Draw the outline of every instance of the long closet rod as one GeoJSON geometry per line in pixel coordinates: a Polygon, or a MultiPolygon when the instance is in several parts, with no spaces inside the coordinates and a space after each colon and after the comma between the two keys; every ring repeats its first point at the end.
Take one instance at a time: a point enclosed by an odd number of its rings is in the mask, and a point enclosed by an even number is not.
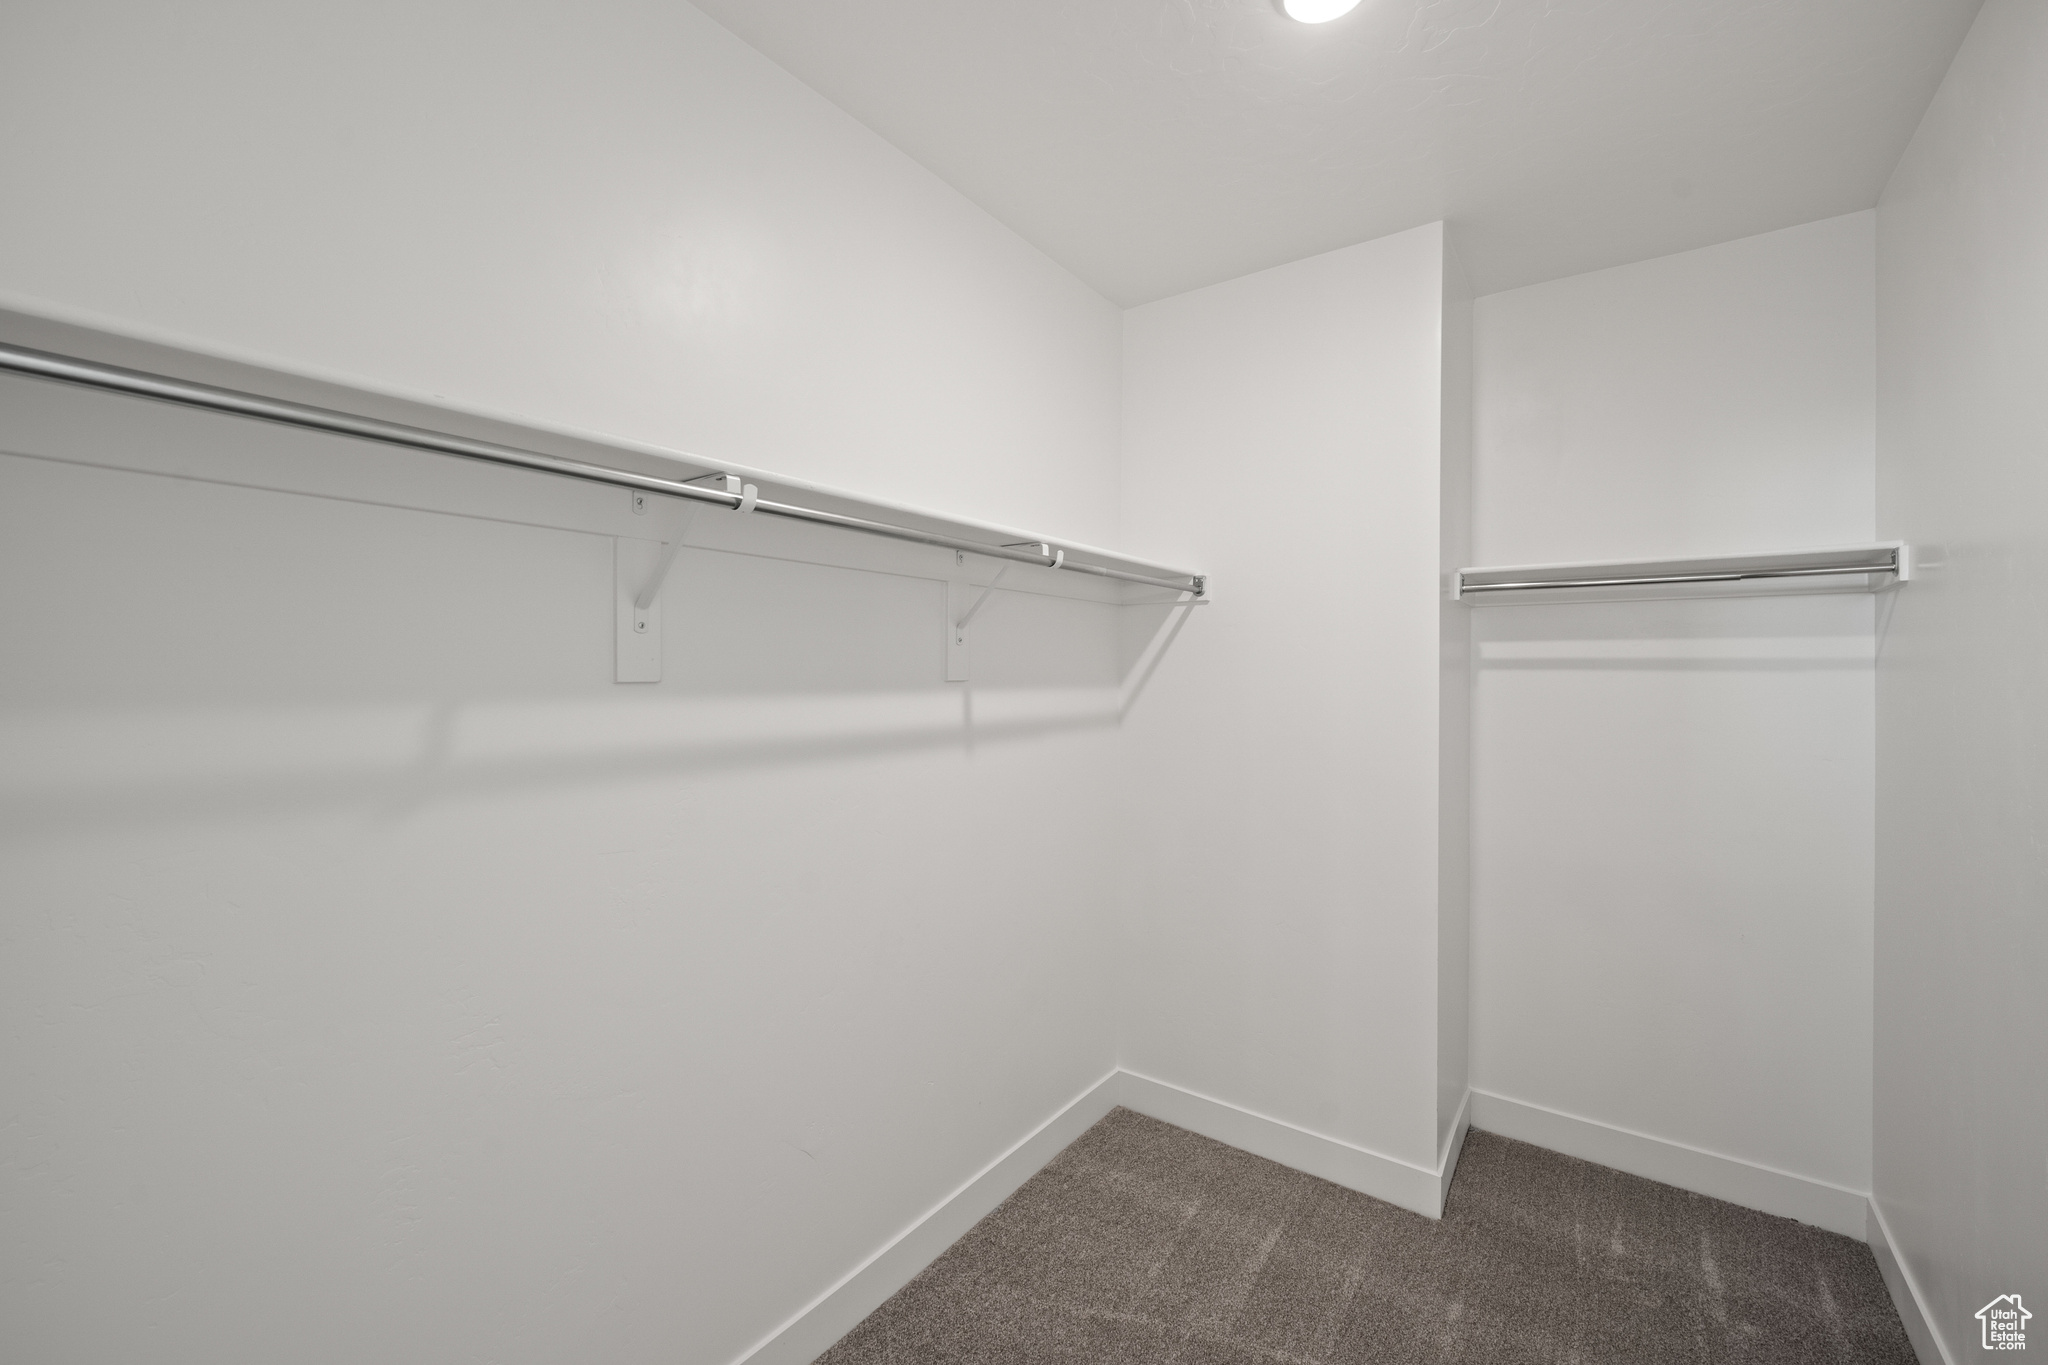
{"type": "Polygon", "coordinates": [[[1740,584],[1754,580],[1778,581],[1862,576],[1872,592],[1906,582],[1911,575],[1910,547],[1898,541],[1877,544],[1660,560],[1604,561],[1462,568],[1452,578],[1452,597],[1475,600],[1511,601],[1528,594],[1542,601],[1554,590],[1614,589],[1676,585],[1740,584]]]}
{"type": "MultiPolygon", "coordinates": [[[[731,492],[427,429],[12,345],[0,344],[0,371],[169,402],[185,406],[624,487],[899,540],[935,546],[1025,564],[1204,595],[1206,578],[1145,564],[1157,574],[1139,573],[1073,560],[1059,543],[1037,537],[1022,543],[992,544],[821,509],[758,498],[753,488],[731,492]]],[[[1011,534],[989,526],[991,534],[1011,534]]]]}
{"type": "Polygon", "coordinates": [[[1654,575],[1631,577],[1587,578],[1463,584],[1460,591],[1465,594],[1499,591],[1724,582],[1836,575],[1862,575],[1897,572],[1895,563],[1879,564],[1775,569],[1751,571],[1654,575]]]}

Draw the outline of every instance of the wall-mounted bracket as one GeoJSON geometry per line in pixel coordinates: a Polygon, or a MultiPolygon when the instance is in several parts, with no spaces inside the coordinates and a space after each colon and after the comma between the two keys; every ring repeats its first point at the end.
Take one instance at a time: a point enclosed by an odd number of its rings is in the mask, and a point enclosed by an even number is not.
{"type": "Polygon", "coordinates": [[[759,496],[759,491],[756,485],[744,483],[740,476],[719,472],[699,476],[683,481],[687,484],[714,489],[740,498],[739,505],[732,510],[741,513],[753,512],[759,496]]]}
{"type": "MultiPolygon", "coordinates": [[[[945,620],[946,628],[946,681],[966,681],[969,677],[968,644],[968,625],[990,597],[1011,566],[1004,562],[988,583],[979,587],[964,578],[948,580],[945,620]]],[[[956,551],[956,565],[965,570],[965,553],[956,551]]]]}
{"type": "Polygon", "coordinates": [[[1008,571],[1010,565],[1006,563],[999,566],[996,574],[969,606],[954,622],[956,630],[964,631],[972,619],[976,615],[1008,571]]]}
{"type": "Polygon", "coordinates": [[[1024,551],[1047,557],[1051,562],[1047,567],[1057,569],[1063,567],[1065,555],[1064,549],[1057,549],[1047,542],[1016,542],[1006,544],[1001,548],[1024,551]]]}
{"type": "MultiPolygon", "coordinates": [[[[617,536],[615,546],[616,682],[657,682],[661,680],[662,652],[660,596],[695,510],[693,505],[674,506],[670,538],[664,542],[617,536]]],[[[649,494],[633,493],[635,514],[645,515],[649,494]]]]}

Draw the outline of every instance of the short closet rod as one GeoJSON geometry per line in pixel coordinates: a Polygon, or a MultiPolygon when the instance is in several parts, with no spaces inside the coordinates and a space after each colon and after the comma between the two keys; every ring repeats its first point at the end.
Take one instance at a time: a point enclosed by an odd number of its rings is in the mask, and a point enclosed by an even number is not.
{"type": "MultiPolygon", "coordinates": [[[[0,343],[0,370],[298,427],[684,498],[737,510],[745,495],[455,435],[0,343]]],[[[1148,574],[1075,561],[1055,542],[1045,542],[1047,553],[1009,545],[997,545],[799,505],[756,498],[753,512],[1038,566],[1201,595],[1206,586],[1202,575],[1177,575],[1167,570],[1148,574]]]]}
{"type": "Polygon", "coordinates": [[[1465,583],[1460,591],[1465,594],[1494,591],[1722,582],[1831,575],[1861,575],[1896,572],[1896,561],[1888,564],[1853,566],[1837,566],[1697,574],[1682,574],[1590,579],[1537,580],[1499,583],[1465,583]]]}

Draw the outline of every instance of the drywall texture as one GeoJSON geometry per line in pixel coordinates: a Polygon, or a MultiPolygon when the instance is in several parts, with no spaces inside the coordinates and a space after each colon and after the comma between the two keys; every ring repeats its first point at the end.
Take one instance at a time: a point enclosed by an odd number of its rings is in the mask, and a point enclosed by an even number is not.
{"type": "Polygon", "coordinates": [[[1126,726],[1130,821],[1126,855],[1123,1062],[1127,1068],[1431,1171],[1436,1161],[1437,1065],[1440,386],[1443,237],[1434,225],[1138,308],[1125,315],[1124,540],[1151,553],[1190,556],[1213,574],[1217,604],[1197,613],[1126,726]]]}
{"type": "MultiPolygon", "coordinates": [[[[1476,649],[1472,1077],[1478,1089],[1855,1190],[1868,1188],[1873,689],[1871,598],[1818,596],[1715,601],[1489,605],[1472,610],[1476,649]]],[[[1864,213],[1477,300],[1475,558],[1505,564],[1855,544],[1873,536],[1873,220],[1864,213]]]]}
{"type": "Polygon", "coordinates": [[[2038,1351],[2048,1282],[2048,858],[2048,646],[2035,570],[2048,552],[2048,389],[2041,376],[2048,345],[2048,8],[2021,0],[1993,0],[1984,9],[1882,199],[1879,214],[1879,529],[1920,546],[1921,572],[1882,624],[1878,677],[1875,1198],[1954,1360],[1980,1353],[1978,1311],[1996,1296],[2018,1292],[2036,1315],[2029,1343],[2038,1351]]]}
{"type": "Polygon", "coordinates": [[[634,439],[1098,544],[1110,539],[1117,315],[1099,297],[933,176],[687,5],[663,0],[366,2],[342,7],[233,1],[174,9],[103,0],[18,0],[0,14],[0,301],[375,387],[634,439]]]}
{"type": "Polygon", "coordinates": [[[1652,257],[1870,206],[1980,0],[1683,0],[1372,0],[1332,24],[1300,25],[1269,0],[1096,0],[1092,3],[959,5],[932,0],[700,0],[706,9],[1120,302],[1142,303],[1441,218],[1454,223],[1477,286],[1487,292],[1652,257]]]}
{"type": "MultiPolygon", "coordinates": [[[[27,1361],[731,1361],[1110,1068],[1111,732],[1034,701],[1116,682],[1114,609],[1003,593],[978,617],[973,686],[942,683],[941,585],[917,578],[686,550],[665,596],[666,682],[636,689],[612,683],[613,546],[607,536],[266,492],[0,457],[0,886],[0,1356],[27,1361]],[[1006,692],[1032,724],[989,725],[990,696],[1006,692]]],[[[0,22],[0,295],[283,366],[708,452],[1076,537],[1110,538],[1119,362],[1117,313],[1005,230],[684,4],[326,7],[11,4],[0,22]]],[[[110,454],[260,441],[256,455],[350,462],[348,443],[151,409],[139,432],[119,400],[75,396],[55,427],[110,454]]],[[[30,454],[26,402],[8,401],[0,444],[30,454]]]]}

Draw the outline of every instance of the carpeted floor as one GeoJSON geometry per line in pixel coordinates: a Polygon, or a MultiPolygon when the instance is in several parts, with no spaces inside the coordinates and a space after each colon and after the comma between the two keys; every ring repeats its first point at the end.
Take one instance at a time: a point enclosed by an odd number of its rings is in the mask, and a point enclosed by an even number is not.
{"type": "Polygon", "coordinates": [[[1867,1246],[1856,1241],[1474,1130],[1467,1139],[1443,1220],[1427,1219],[1124,1109],[1114,1110],[820,1359],[820,1365],[1033,1365],[1037,1362],[1222,1365],[1280,1362],[1695,1365],[1760,1362],[1913,1364],[1914,1357],[1867,1246]]]}

